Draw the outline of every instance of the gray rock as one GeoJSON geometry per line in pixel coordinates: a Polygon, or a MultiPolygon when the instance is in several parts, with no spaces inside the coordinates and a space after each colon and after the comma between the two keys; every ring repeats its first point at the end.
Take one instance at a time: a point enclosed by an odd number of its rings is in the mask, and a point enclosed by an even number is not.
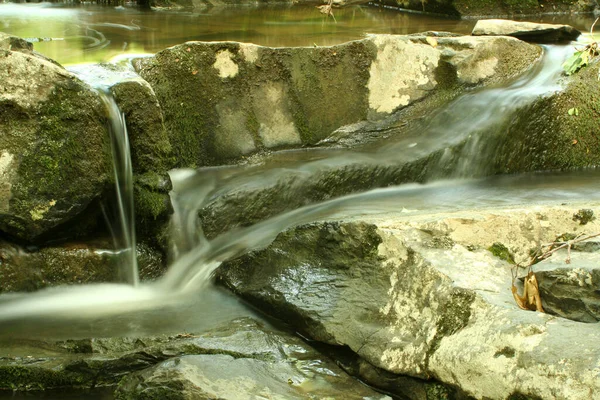
{"type": "Polygon", "coordinates": [[[573,252],[571,264],[564,263],[567,257],[566,250],[560,252],[542,263],[535,266],[536,276],[538,280],[541,295],[549,311],[556,315],[578,321],[592,323],[600,321],[600,269],[597,262],[599,252],[597,242],[596,247],[591,253],[573,252]]]}
{"type": "MultiPolygon", "coordinates": [[[[600,388],[596,366],[600,351],[596,344],[600,336],[596,325],[572,321],[547,314],[520,310],[511,293],[511,264],[496,258],[486,249],[499,241],[511,250],[518,261],[525,259],[531,247],[552,241],[566,231],[594,233],[600,229],[598,222],[591,222],[583,228],[571,218],[577,207],[530,207],[458,212],[438,215],[384,216],[362,221],[317,223],[296,228],[283,233],[267,248],[226,263],[219,269],[219,280],[259,308],[283,318],[310,337],[327,343],[347,346],[369,363],[392,373],[424,378],[434,378],[453,386],[476,398],[502,399],[520,395],[546,399],[557,398],[586,399],[598,396],[600,388]]],[[[581,298],[589,297],[589,288],[575,295],[581,298]]],[[[578,253],[573,255],[571,268],[577,268],[578,253]]],[[[551,302],[544,306],[554,312],[551,302]]]]}
{"type": "Polygon", "coordinates": [[[532,22],[505,20],[500,19],[486,19],[477,21],[471,35],[478,36],[509,36],[516,37],[522,40],[543,43],[566,41],[574,40],[580,36],[581,32],[569,25],[536,23],[532,22]]]}
{"type": "Polygon", "coordinates": [[[110,180],[111,166],[109,139],[106,127],[106,110],[97,93],[63,68],[25,52],[6,50],[0,50],[0,230],[15,237],[31,241],[82,212],[93,200],[100,197],[110,180]]]}
{"type": "Polygon", "coordinates": [[[191,42],[164,50],[153,57],[135,60],[135,65],[141,76],[148,81],[156,93],[165,116],[165,123],[179,166],[193,167],[220,164],[265,150],[313,145],[340,127],[366,120],[375,121],[386,118],[397,111],[430,96],[437,94],[447,99],[450,90],[455,94],[466,87],[503,82],[522,73],[540,56],[540,48],[509,38],[442,37],[379,35],[372,35],[365,39],[331,47],[271,48],[232,42],[191,42]]]}
{"type": "Polygon", "coordinates": [[[13,353],[36,352],[44,357],[25,357],[18,355],[0,357],[0,389],[35,390],[60,387],[83,388],[115,384],[121,380],[115,396],[121,399],[183,398],[188,399],[215,398],[251,398],[255,395],[270,395],[275,398],[389,399],[351,378],[332,362],[322,356],[297,337],[270,329],[252,319],[242,318],[204,333],[134,338],[93,339],[47,343],[41,342],[29,343],[21,341],[13,353]]]}
{"type": "Polygon", "coordinates": [[[175,399],[248,399],[257,398],[290,399],[323,398],[332,399],[392,399],[370,389],[346,375],[329,363],[321,363],[316,360],[299,360],[295,362],[281,361],[277,362],[260,360],[249,358],[238,358],[227,355],[199,355],[179,357],[163,362],[152,368],[127,377],[120,384],[116,399],[127,399],[140,398],[140,394],[149,399],[160,399],[164,398],[175,399]]]}

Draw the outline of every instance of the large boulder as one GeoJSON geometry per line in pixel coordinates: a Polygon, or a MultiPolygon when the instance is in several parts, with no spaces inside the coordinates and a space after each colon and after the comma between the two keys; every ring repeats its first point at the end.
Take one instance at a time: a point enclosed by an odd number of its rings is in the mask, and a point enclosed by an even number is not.
{"type": "Polygon", "coordinates": [[[4,38],[1,43],[0,54],[0,230],[9,235],[24,240],[33,241],[41,235],[78,215],[95,199],[99,198],[110,182],[111,172],[110,146],[106,123],[106,109],[98,94],[87,85],[61,67],[31,52],[31,48],[18,40],[4,38]]]}
{"type": "Polygon", "coordinates": [[[463,88],[506,81],[526,70],[542,54],[540,49],[515,39],[502,37],[488,38],[413,35],[409,36],[373,35],[365,39],[331,47],[271,48],[232,42],[190,42],[161,51],[153,57],[135,60],[135,65],[141,76],[148,81],[154,90],[165,115],[165,124],[179,166],[193,167],[220,164],[264,150],[314,145],[340,127],[362,121],[379,121],[423,99],[436,95],[447,99],[453,97],[463,88]]]}
{"type": "MultiPolygon", "coordinates": [[[[579,212],[576,206],[533,206],[521,208],[484,210],[436,214],[383,215],[349,222],[321,222],[295,228],[281,234],[270,246],[224,264],[218,271],[218,279],[260,309],[284,319],[310,338],[331,344],[348,346],[368,363],[392,373],[439,380],[458,387],[474,398],[503,399],[517,397],[586,399],[598,397],[600,389],[596,365],[600,355],[598,326],[556,317],[564,312],[555,308],[556,300],[542,302],[548,314],[521,310],[512,297],[511,284],[522,286],[511,278],[515,265],[496,256],[498,248],[507,249],[513,260],[525,261],[533,247],[552,242],[565,233],[595,234],[600,230],[597,220],[581,225],[574,216],[579,212]]],[[[572,250],[570,265],[561,263],[561,268],[572,270],[562,275],[572,277],[570,307],[579,302],[580,313],[589,306],[590,289],[577,290],[583,281],[596,286],[592,281],[598,272],[598,252],[583,254],[583,262],[579,262],[580,253],[572,250]]],[[[552,281],[540,281],[542,295],[551,288],[552,281]]],[[[534,272],[541,268],[548,260],[534,266],[534,272]]],[[[527,271],[516,269],[522,277],[527,271]]]]}

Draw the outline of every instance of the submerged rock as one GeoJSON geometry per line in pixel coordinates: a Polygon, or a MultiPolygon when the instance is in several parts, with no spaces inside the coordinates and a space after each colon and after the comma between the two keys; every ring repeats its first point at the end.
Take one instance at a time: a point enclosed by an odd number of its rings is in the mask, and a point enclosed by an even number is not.
{"type": "Polygon", "coordinates": [[[477,36],[509,36],[516,37],[522,40],[540,43],[567,41],[575,40],[580,36],[581,32],[569,25],[536,23],[530,22],[496,19],[478,20],[471,34],[477,36]]]}
{"type": "MultiPolygon", "coordinates": [[[[596,326],[517,308],[511,292],[511,264],[492,255],[486,248],[501,242],[519,262],[526,259],[531,248],[553,241],[566,231],[595,233],[600,229],[596,221],[582,228],[572,217],[575,207],[556,207],[528,207],[520,209],[458,212],[439,215],[385,216],[358,221],[314,223],[284,232],[267,248],[225,263],[218,271],[219,280],[256,306],[285,320],[313,339],[331,344],[347,346],[368,362],[391,373],[438,380],[457,387],[475,398],[505,399],[517,397],[587,399],[598,396],[600,388],[596,364],[600,354],[597,344],[600,334],[596,326]]],[[[565,300],[544,301],[546,311],[564,315],[553,303],[565,304],[565,300]]],[[[576,302],[589,295],[589,290],[577,291],[574,286],[571,294],[576,302]]],[[[578,253],[573,252],[570,268],[578,268],[578,253]]],[[[598,285],[591,274],[588,279],[592,287],[598,285]]],[[[553,288],[540,283],[542,293],[553,288]]],[[[582,309],[594,306],[582,300],[582,309]]],[[[592,257],[598,262],[598,252],[592,257]]]]}
{"type": "MultiPolygon", "coordinates": [[[[37,249],[26,249],[0,240],[0,293],[9,292],[29,292],[52,286],[112,282],[118,281],[120,264],[121,259],[109,240],[100,240],[84,242],[73,242],[37,249]]],[[[158,278],[165,270],[165,262],[162,254],[147,245],[142,243],[137,245],[137,258],[141,280],[149,280],[158,278]]]]}
{"type": "Polygon", "coordinates": [[[14,43],[9,40],[9,49],[0,49],[0,230],[16,238],[33,241],[44,233],[69,220],[81,212],[95,199],[99,198],[110,181],[111,173],[110,144],[106,125],[106,110],[98,94],[66,70],[30,52],[30,46],[15,46],[16,52],[12,50],[14,43]]]}
{"type": "Polygon", "coordinates": [[[297,147],[315,144],[342,126],[366,120],[378,121],[407,106],[435,94],[448,99],[466,87],[503,82],[522,73],[541,55],[539,48],[511,38],[472,37],[372,35],[365,39],[331,47],[271,48],[232,42],[190,42],[161,51],[153,57],[135,60],[135,65],[141,76],[148,81],[156,93],[165,116],[165,124],[179,166],[191,167],[220,164],[268,149],[297,147]]]}
{"type": "Polygon", "coordinates": [[[297,337],[270,329],[250,318],[241,318],[204,333],[154,337],[97,339],[47,343],[20,343],[20,348],[29,350],[44,348],[45,357],[31,358],[16,356],[0,357],[0,389],[35,390],[65,387],[86,388],[119,384],[116,394],[118,399],[161,398],[193,399],[200,398],[250,398],[254,396],[268,396],[282,398],[389,399],[351,378],[332,362],[322,356],[297,337]]]}

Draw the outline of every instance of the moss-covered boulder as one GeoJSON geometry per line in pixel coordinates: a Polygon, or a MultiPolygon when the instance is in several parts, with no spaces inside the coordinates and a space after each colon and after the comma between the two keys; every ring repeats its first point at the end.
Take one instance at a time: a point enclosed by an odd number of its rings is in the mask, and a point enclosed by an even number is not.
{"type": "Polygon", "coordinates": [[[111,178],[111,164],[109,139],[106,124],[106,110],[98,94],[88,86],[61,67],[33,54],[26,45],[23,52],[12,50],[14,44],[8,44],[9,49],[0,49],[0,230],[11,236],[25,240],[34,241],[42,234],[76,216],[103,193],[111,178]]]}
{"type": "Polygon", "coordinates": [[[330,47],[270,48],[231,42],[190,42],[164,50],[151,58],[138,59],[135,63],[140,75],[150,83],[163,109],[167,131],[179,166],[192,167],[221,164],[264,150],[314,145],[340,127],[362,121],[376,121],[384,119],[402,109],[439,92],[452,89],[455,94],[466,87],[502,82],[523,72],[540,56],[540,49],[512,38],[486,38],[413,35],[409,36],[373,35],[366,39],[330,47]]]}
{"type": "Polygon", "coordinates": [[[490,140],[491,147],[494,147],[495,171],[510,173],[519,171],[580,168],[600,165],[600,86],[598,79],[600,64],[596,62],[592,66],[583,69],[571,76],[564,79],[564,89],[550,96],[541,98],[533,104],[519,111],[503,137],[490,140]]]}

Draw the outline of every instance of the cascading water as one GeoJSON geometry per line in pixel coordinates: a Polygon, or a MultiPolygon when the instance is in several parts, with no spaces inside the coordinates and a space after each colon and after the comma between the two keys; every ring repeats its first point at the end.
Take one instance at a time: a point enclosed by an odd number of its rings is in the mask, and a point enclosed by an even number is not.
{"type": "MultiPolygon", "coordinates": [[[[206,287],[215,268],[224,260],[270,243],[279,232],[292,226],[357,210],[386,209],[392,205],[397,212],[403,209],[417,211],[424,207],[452,209],[457,204],[488,206],[502,203],[514,182],[524,178],[497,179],[493,185],[484,180],[434,182],[426,185],[412,184],[351,195],[300,208],[263,221],[252,226],[225,233],[209,241],[204,236],[198,224],[198,211],[220,195],[245,187],[259,188],[271,185],[283,176],[295,175],[306,178],[325,168],[362,163],[373,165],[398,165],[450,147],[509,119],[513,111],[540,95],[559,89],[557,85],[561,61],[571,49],[564,47],[548,47],[543,61],[508,88],[493,88],[466,94],[391,144],[352,155],[333,151],[334,156],[307,162],[297,162],[294,167],[276,168],[267,164],[255,168],[239,167],[173,171],[174,239],[177,258],[164,277],[153,283],[143,283],[137,286],[121,284],[105,284],[47,289],[34,294],[0,296],[0,323],[5,327],[22,329],[4,329],[0,334],[22,334],[27,331],[25,321],[33,321],[37,326],[42,319],[59,325],[143,313],[148,310],[170,308],[181,309],[187,300],[206,287]],[[454,202],[448,203],[449,196],[454,202]]],[[[559,176],[541,176],[527,183],[528,191],[519,192],[520,200],[551,198],[555,200],[566,197],[573,201],[575,194],[554,189],[555,183],[570,179],[559,176]]],[[[137,278],[133,248],[135,243],[130,200],[125,200],[121,209],[120,229],[126,234],[117,247],[130,249],[125,253],[131,268],[126,281],[135,285],[137,278]]],[[[132,193],[130,172],[116,172],[119,183],[117,191],[123,198],[132,193]]],[[[600,198],[593,186],[595,177],[579,187],[582,200],[600,198]]],[[[108,102],[113,114],[114,131],[122,130],[123,120],[114,103],[108,102]]],[[[130,162],[120,154],[116,163],[124,171],[130,168],[130,162]]],[[[454,175],[464,177],[465,167],[459,164],[454,175]]],[[[466,147],[476,153],[477,141],[466,147]]],[[[470,152],[462,155],[468,159],[470,152]]]]}
{"type": "Polygon", "coordinates": [[[119,269],[121,276],[121,280],[135,286],[139,283],[137,258],[135,250],[136,244],[134,217],[133,188],[133,174],[131,158],[128,135],[124,115],[120,111],[113,97],[108,90],[102,90],[102,96],[109,113],[110,128],[113,158],[117,212],[115,218],[107,217],[108,226],[110,227],[115,246],[119,253],[119,269]]]}

